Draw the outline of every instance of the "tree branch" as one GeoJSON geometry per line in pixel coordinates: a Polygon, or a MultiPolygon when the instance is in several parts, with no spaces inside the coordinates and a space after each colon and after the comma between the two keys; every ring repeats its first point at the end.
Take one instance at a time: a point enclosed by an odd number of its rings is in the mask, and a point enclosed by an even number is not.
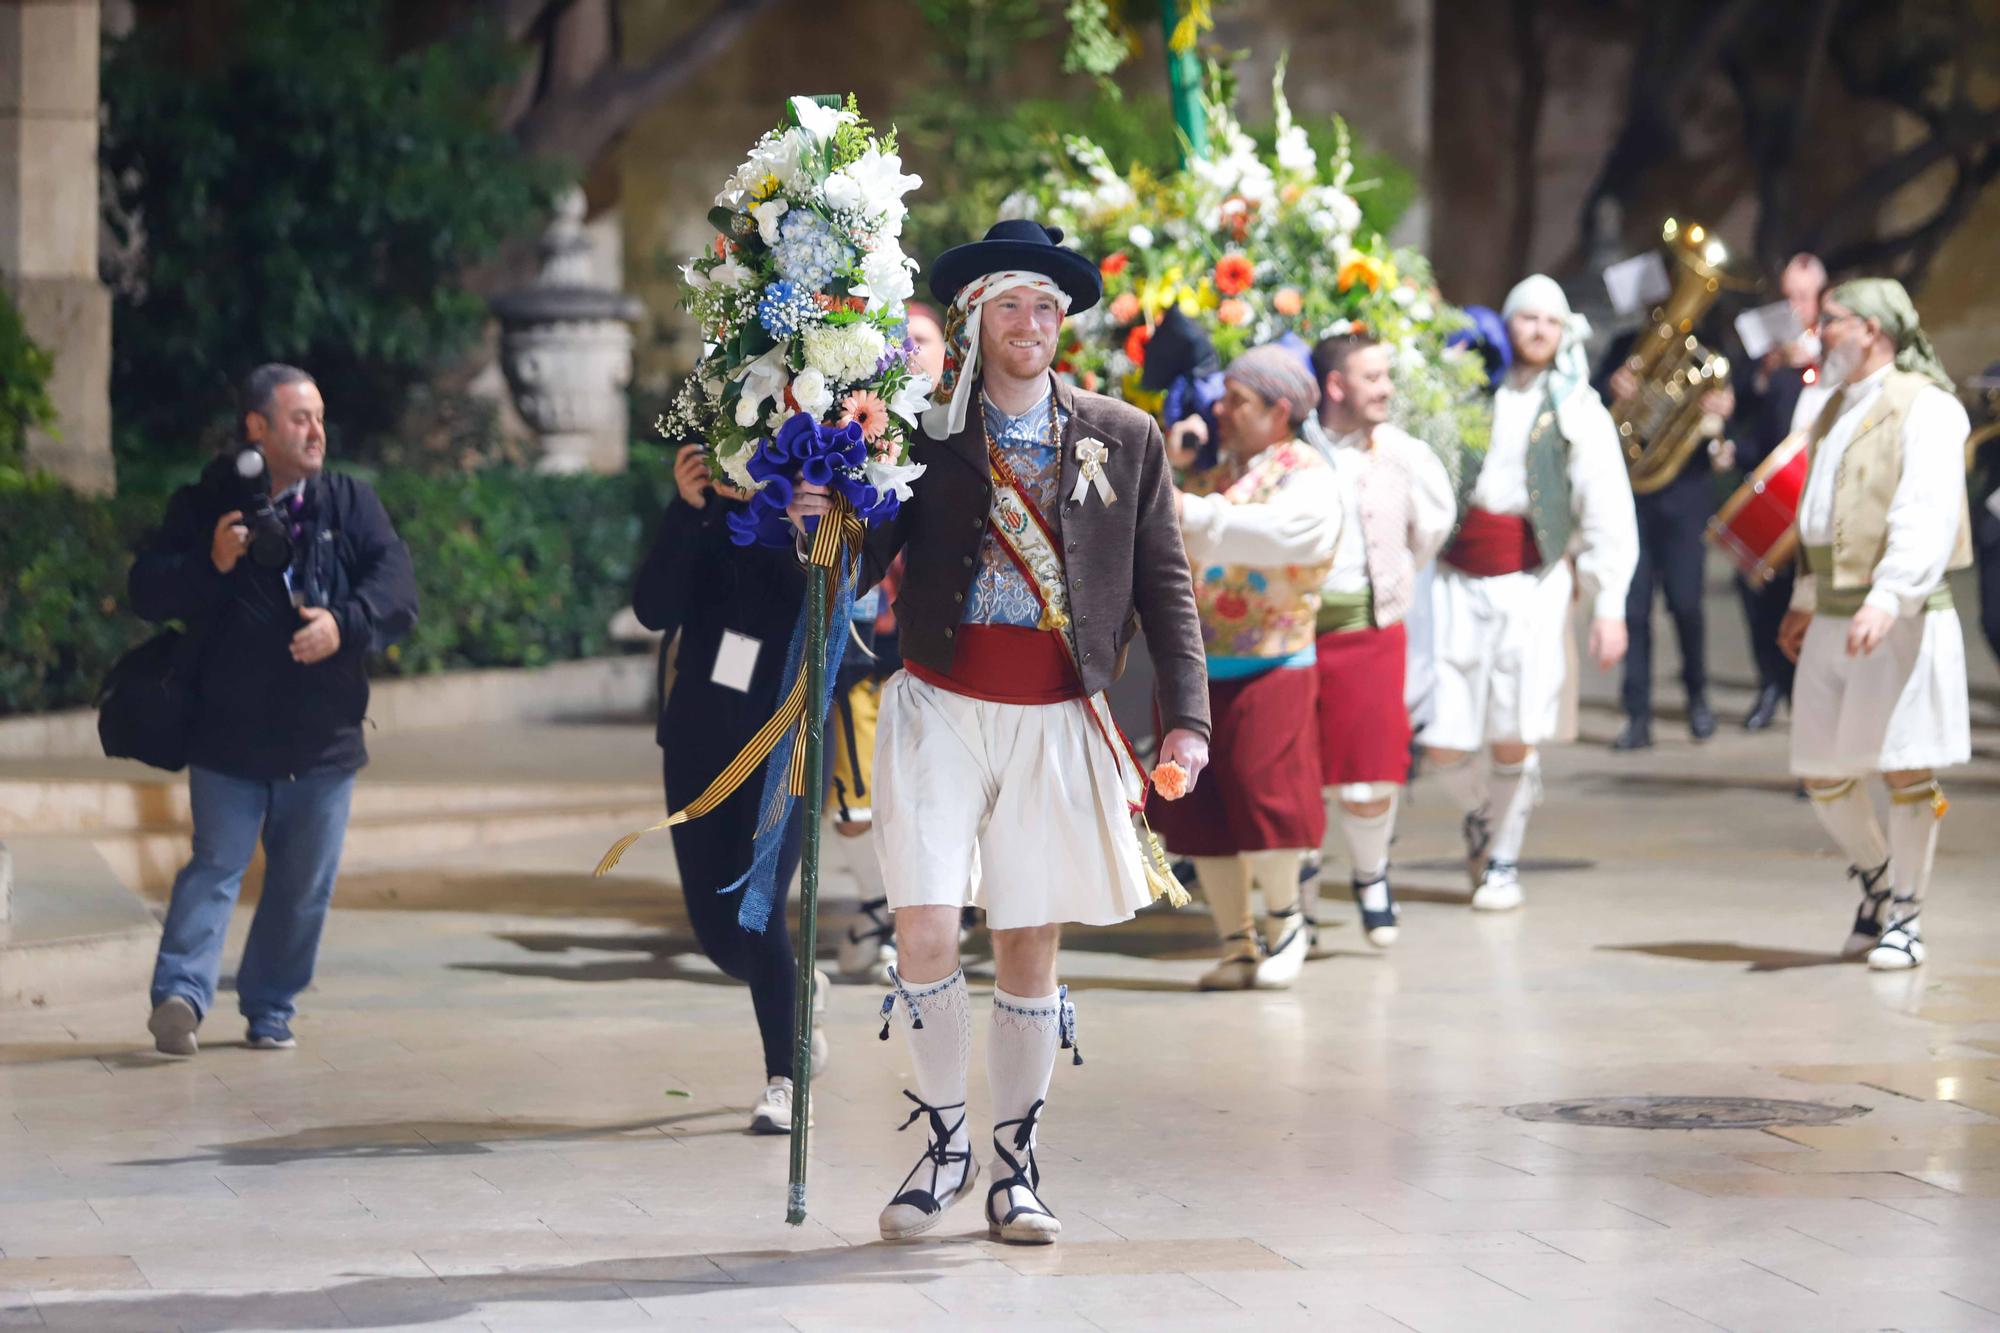
{"type": "Polygon", "coordinates": [[[1929,218],[1899,233],[1869,239],[1832,251],[1825,259],[1830,271],[1880,267],[1905,254],[1915,254],[1904,275],[1913,280],[1921,273],[1947,236],[1962,223],[1986,188],[2000,175],[2000,148],[1989,148],[1975,164],[1962,164],[1949,196],[1929,218]]]}
{"type": "Polygon", "coordinates": [[[581,168],[587,167],[647,109],[663,100],[721,55],[752,21],[774,6],[778,0],[719,0],[715,7],[683,36],[646,65],[630,69],[611,64],[581,84],[554,92],[533,107],[515,130],[528,153],[538,157],[566,159],[581,168]]]}

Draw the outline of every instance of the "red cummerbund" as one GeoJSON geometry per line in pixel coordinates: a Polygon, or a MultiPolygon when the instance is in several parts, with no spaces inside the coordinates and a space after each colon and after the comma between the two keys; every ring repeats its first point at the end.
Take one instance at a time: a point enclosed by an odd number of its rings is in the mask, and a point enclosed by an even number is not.
{"type": "Polygon", "coordinates": [[[1466,512],[1457,534],[1443,554],[1443,559],[1457,570],[1479,577],[1489,577],[1538,569],[1543,563],[1531,525],[1525,516],[1495,514],[1472,506],[1466,512]]]}
{"type": "Polygon", "coordinates": [[[990,702],[1021,705],[1049,705],[1084,697],[1065,647],[1057,634],[1041,629],[1000,625],[960,624],[955,631],[956,650],[950,673],[938,673],[906,658],[904,665],[912,676],[938,688],[990,702]]]}

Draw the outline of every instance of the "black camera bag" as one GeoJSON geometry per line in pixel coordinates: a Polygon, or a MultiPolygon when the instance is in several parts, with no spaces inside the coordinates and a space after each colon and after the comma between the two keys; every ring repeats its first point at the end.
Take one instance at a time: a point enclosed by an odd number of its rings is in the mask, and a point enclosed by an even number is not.
{"type": "Polygon", "coordinates": [[[189,740],[196,703],[196,674],[200,653],[198,635],[168,628],[127,652],[109,671],[97,697],[99,739],[107,757],[130,758],[167,771],[179,771],[187,765],[189,740]]]}

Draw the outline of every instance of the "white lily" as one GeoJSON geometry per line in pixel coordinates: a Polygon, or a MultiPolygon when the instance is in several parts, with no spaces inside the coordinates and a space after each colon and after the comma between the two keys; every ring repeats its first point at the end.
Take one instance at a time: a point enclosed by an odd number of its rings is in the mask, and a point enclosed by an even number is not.
{"type": "Polygon", "coordinates": [[[861,264],[863,283],[854,289],[854,294],[866,296],[870,312],[908,300],[914,294],[913,263],[895,245],[887,245],[868,254],[861,264]]]}
{"type": "Polygon", "coordinates": [[[854,114],[842,108],[824,106],[807,97],[795,96],[790,101],[800,127],[821,143],[829,142],[839,126],[854,119],[854,114]]]}
{"type": "Polygon", "coordinates": [[[912,495],[912,483],[924,474],[927,466],[919,463],[905,464],[871,458],[864,466],[864,472],[870,485],[883,492],[894,492],[900,502],[908,502],[912,495]]]}
{"type": "Polygon", "coordinates": [[[754,276],[753,270],[731,258],[717,265],[707,274],[706,281],[711,285],[724,288],[736,288],[747,284],[754,276]]]}
{"type": "MultiPolygon", "coordinates": [[[[785,359],[785,344],[779,344],[743,367],[737,374],[743,381],[745,398],[760,403],[767,399],[781,400],[790,378],[785,359]]],[[[755,424],[755,419],[742,423],[746,428],[755,424]]]]}
{"type": "Polygon", "coordinates": [[[892,396],[888,404],[890,410],[914,426],[918,424],[920,415],[929,408],[933,382],[927,375],[913,374],[892,396]]]}
{"type": "Polygon", "coordinates": [[[771,199],[757,206],[751,211],[758,225],[760,236],[767,246],[775,246],[780,238],[779,224],[789,209],[789,204],[784,199],[771,199]]]}

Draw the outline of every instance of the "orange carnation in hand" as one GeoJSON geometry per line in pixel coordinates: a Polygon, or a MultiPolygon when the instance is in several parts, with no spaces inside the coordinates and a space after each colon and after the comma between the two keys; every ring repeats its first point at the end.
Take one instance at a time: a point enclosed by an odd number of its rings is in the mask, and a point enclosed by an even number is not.
{"type": "Polygon", "coordinates": [[[1153,787],[1164,800],[1178,800],[1186,794],[1189,782],[1189,773],[1178,761],[1170,760],[1155,767],[1150,776],[1153,787]]]}
{"type": "Polygon", "coordinates": [[[1237,253],[1224,255],[1217,263],[1214,273],[1215,288],[1225,295],[1237,295],[1249,288],[1254,280],[1254,267],[1247,256],[1237,253]]]}

